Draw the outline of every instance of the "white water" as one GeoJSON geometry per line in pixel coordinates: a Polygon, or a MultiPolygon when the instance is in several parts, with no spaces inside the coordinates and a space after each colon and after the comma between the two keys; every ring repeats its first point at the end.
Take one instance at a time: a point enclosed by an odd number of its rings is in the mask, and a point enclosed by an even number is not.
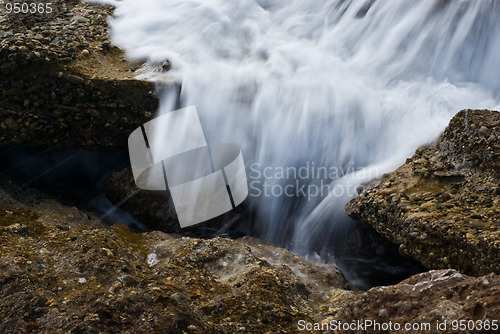
{"type": "MultiPolygon", "coordinates": [[[[134,0],[108,1],[116,6],[115,17],[110,21],[112,42],[127,51],[129,58],[149,60],[141,75],[146,79],[182,83],[182,93],[178,102],[174,90],[165,89],[162,97],[161,112],[172,110],[176,106],[196,105],[208,142],[231,142],[241,146],[247,167],[256,162],[263,166],[303,166],[308,162],[327,167],[367,167],[379,174],[389,171],[401,164],[418,146],[434,141],[454,114],[464,108],[500,109],[500,1],[388,1],[377,0],[370,6],[368,1],[314,0],[134,0]],[[173,67],[166,75],[160,71],[160,64],[168,59],[173,67]]],[[[278,243],[286,244],[302,255],[314,250],[320,251],[341,236],[348,223],[343,207],[353,194],[308,200],[299,201],[285,197],[261,197],[250,199],[258,213],[253,230],[278,243]]],[[[335,182],[351,190],[363,178],[351,175],[335,182]]],[[[288,181],[269,180],[278,184],[288,181]]]]}

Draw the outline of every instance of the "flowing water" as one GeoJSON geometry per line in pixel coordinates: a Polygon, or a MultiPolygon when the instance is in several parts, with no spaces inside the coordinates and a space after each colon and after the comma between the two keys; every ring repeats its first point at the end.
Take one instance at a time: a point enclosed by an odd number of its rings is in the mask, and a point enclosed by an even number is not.
{"type": "Polygon", "coordinates": [[[355,188],[361,183],[396,168],[419,146],[434,141],[454,114],[464,108],[500,109],[500,1],[326,0],[140,0],[106,1],[118,7],[110,21],[112,41],[134,59],[148,61],[138,76],[161,83],[161,113],[191,105],[197,106],[207,142],[231,142],[240,146],[244,155],[250,187],[249,204],[254,210],[256,218],[250,227],[252,231],[303,256],[314,254],[336,261],[331,245],[342,239],[353,226],[343,209],[347,201],[356,195],[355,188]],[[170,70],[166,72],[160,65],[169,60],[170,70]],[[324,189],[325,184],[329,185],[330,195],[324,189]]]}

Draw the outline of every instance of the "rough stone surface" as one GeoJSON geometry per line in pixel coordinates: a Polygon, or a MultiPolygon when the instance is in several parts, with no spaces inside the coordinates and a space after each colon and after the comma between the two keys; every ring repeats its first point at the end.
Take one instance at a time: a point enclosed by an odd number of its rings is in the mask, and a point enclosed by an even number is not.
{"type": "Polygon", "coordinates": [[[490,326],[490,330],[480,329],[479,325],[494,324],[500,325],[500,275],[491,274],[477,278],[463,275],[454,270],[437,270],[416,275],[396,285],[385,287],[376,287],[345,302],[338,313],[330,319],[349,323],[356,320],[377,322],[379,325],[393,323],[393,330],[377,330],[373,327],[352,331],[335,331],[335,333],[401,333],[405,332],[422,333],[497,333],[490,326]],[[428,324],[432,327],[422,328],[413,331],[395,330],[397,322],[403,329],[406,324],[415,325],[428,324]],[[439,330],[435,327],[438,321],[441,325],[446,322],[446,331],[442,326],[439,330]],[[470,328],[460,328],[460,320],[470,328]]]}
{"type": "Polygon", "coordinates": [[[285,250],[270,246],[256,239],[244,238],[240,241],[218,238],[205,240],[185,237],[174,237],[161,232],[131,233],[125,225],[105,226],[92,214],[68,207],[33,190],[20,188],[8,181],[0,185],[0,333],[190,333],[296,333],[296,324],[299,319],[319,320],[336,310],[335,305],[355,294],[348,289],[346,281],[334,266],[318,265],[304,261],[285,250]]]}
{"type": "Polygon", "coordinates": [[[134,71],[141,65],[128,62],[123,53],[108,42],[106,18],[112,13],[112,7],[72,1],[52,1],[54,11],[49,14],[9,14],[0,10],[0,143],[29,146],[76,147],[94,148],[126,145],[128,136],[136,127],[151,119],[158,105],[154,84],[134,79],[134,71]]]}
{"type": "Polygon", "coordinates": [[[453,268],[470,275],[482,275],[494,272],[500,274],[500,113],[496,111],[480,110],[463,110],[454,117],[436,144],[418,149],[413,157],[407,159],[406,163],[395,171],[384,176],[378,185],[361,193],[359,197],[351,201],[346,207],[348,214],[354,218],[371,225],[381,234],[394,243],[400,245],[400,252],[416,259],[429,269],[453,268]]]}

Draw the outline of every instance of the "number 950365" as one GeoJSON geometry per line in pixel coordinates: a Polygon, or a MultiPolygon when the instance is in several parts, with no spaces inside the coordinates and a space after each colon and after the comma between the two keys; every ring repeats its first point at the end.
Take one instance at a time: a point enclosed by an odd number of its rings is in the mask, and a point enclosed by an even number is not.
{"type": "Polygon", "coordinates": [[[48,13],[46,14],[52,13],[53,9],[52,8],[52,3],[45,3],[13,2],[5,2],[4,0],[0,0],[0,10],[5,12],[9,14],[20,14],[18,13],[27,14],[39,14],[48,13]]]}

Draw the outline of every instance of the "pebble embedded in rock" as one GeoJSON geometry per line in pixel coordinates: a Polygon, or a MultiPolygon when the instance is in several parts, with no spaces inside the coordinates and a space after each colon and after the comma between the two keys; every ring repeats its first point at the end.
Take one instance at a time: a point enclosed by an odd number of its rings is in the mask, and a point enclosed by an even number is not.
{"type": "Polygon", "coordinates": [[[86,81],[83,78],[75,75],[68,75],[64,78],[70,83],[79,85],[84,83],[86,81]]]}
{"type": "Polygon", "coordinates": [[[488,137],[490,135],[490,131],[487,127],[483,125],[484,126],[481,126],[479,130],[479,134],[483,137],[488,137]]]}

